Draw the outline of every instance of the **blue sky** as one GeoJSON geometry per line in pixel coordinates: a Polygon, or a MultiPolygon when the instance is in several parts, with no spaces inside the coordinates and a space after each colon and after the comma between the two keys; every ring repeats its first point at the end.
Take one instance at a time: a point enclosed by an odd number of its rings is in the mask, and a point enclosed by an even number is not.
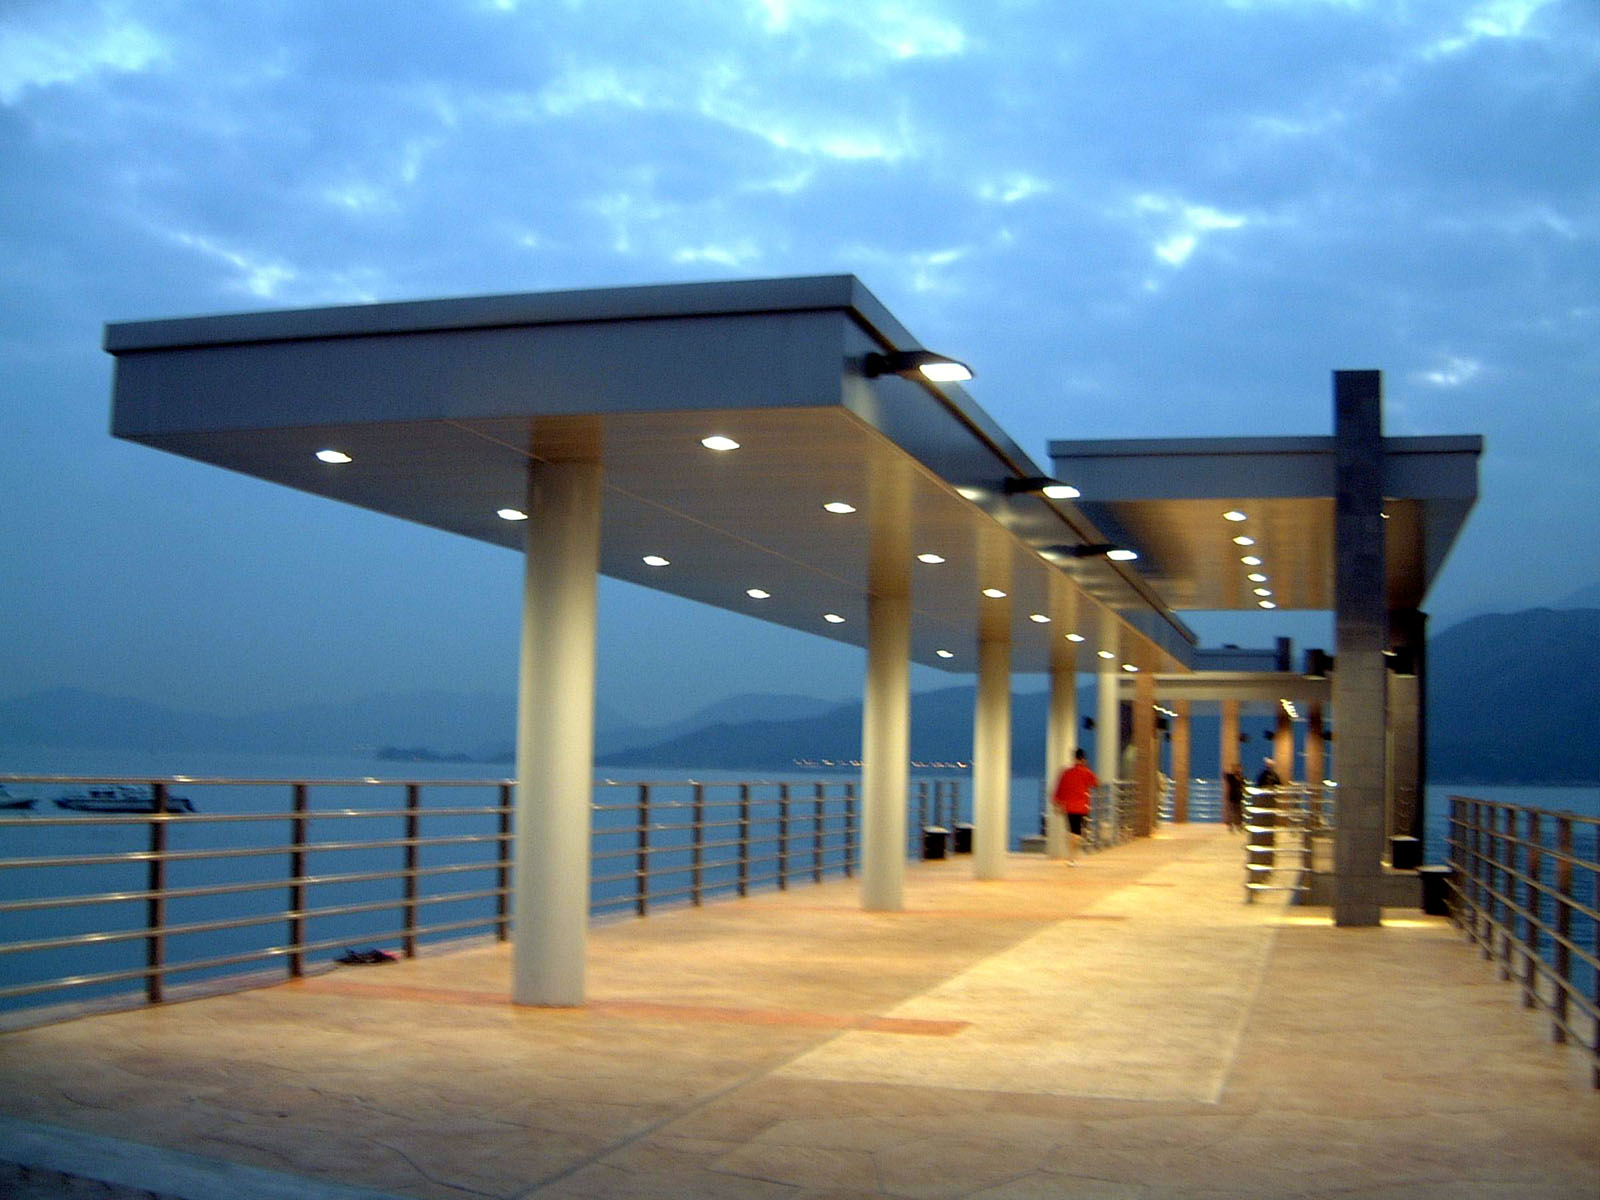
{"type": "MultiPolygon", "coordinates": [[[[1600,581],[1600,9],[1590,0],[1192,0],[1103,2],[803,0],[204,3],[183,0],[53,3],[5,0],[0,43],[0,695],[73,685],[223,713],[386,690],[512,691],[520,572],[515,556],[120,443],[107,436],[110,360],[97,349],[104,321],[429,296],[816,273],[854,272],[921,338],[975,364],[974,397],[1041,463],[1048,439],[1328,432],[1332,369],[1384,369],[1389,433],[1484,433],[1481,501],[1430,602],[1438,627],[1476,612],[1549,604],[1600,581]]],[[[858,651],[610,583],[602,589],[601,699],[639,719],[663,718],[737,691],[857,692],[858,651]]],[[[1267,621],[1250,640],[1265,644],[1289,627],[1267,621]]]]}

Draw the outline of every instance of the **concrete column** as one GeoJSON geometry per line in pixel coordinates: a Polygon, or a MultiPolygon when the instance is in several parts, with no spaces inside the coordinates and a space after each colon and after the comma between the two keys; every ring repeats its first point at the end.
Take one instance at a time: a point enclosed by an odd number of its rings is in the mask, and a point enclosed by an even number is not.
{"type": "Polygon", "coordinates": [[[1242,769],[1247,769],[1249,765],[1244,762],[1239,741],[1239,702],[1235,700],[1224,700],[1220,702],[1221,714],[1219,748],[1219,778],[1224,775],[1231,764],[1239,763],[1242,769]]]}
{"type": "Polygon", "coordinates": [[[589,897],[598,575],[602,472],[598,463],[537,461],[530,465],[525,543],[525,569],[519,686],[514,855],[513,1001],[519,1005],[571,1006],[584,1002],[589,897]]]}
{"type": "Polygon", "coordinates": [[[1188,823],[1189,788],[1191,773],[1191,702],[1186,700],[1175,701],[1172,706],[1177,715],[1172,721],[1172,773],[1174,781],[1174,820],[1178,823],[1188,823]]]}
{"type": "Polygon", "coordinates": [[[1273,757],[1280,776],[1286,784],[1298,779],[1293,724],[1288,712],[1280,705],[1277,713],[1273,744],[1273,757]]]}
{"type": "Polygon", "coordinates": [[[1380,892],[1386,846],[1385,789],[1387,779],[1385,650],[1388,645],[1384,532],[1382,522],[1384,449],[1381,416],[1381,374],[1376,371],[1335,371],[1335,607],[1336,663],[1332,697],[1338,725],[1337,801],[1333,914],[1336,925],[1369,926],[1381,923],[1380,892]]]}
{"type": "Polygon", "coordinates": [[[908,588],[897,593],[873,594],[868,597],[867,675],[863,711],[863,770],[861,901],[864,909],[876,911],[900,911],[903,907],[903,887],[907,842],[906,835],[909,774],[909,681],[911,606],[908,588]]]}
{"type": "Polygon", "coordinates": [[[1327,774],[1324,731],[1324,713],[1321,705],[1311,705],[1308,711],[1308,724],[1306,740],[1305,768],[1306,782],[1309,787],[1320,789],[1327,774]]]}
{"type": "Polygon", "coordinates": [[[1095,774],[1102,784],[1112,784],[1121,776],[1121,740],[1119,686],[1119,672],[1115,662],[1100,660],[1101,665],[1097,673],[1097,695],[1095,774]]]}
{"type": "Polygon", "coordinates": [[[1158,750],[1155,705],[1155,679],[1150,672],[1142,672],[1135,676],[1134,686],[1132,743],[1136,750],[1134,773],[1135,835],[1141,837],[1149,837],[1156,827],[1158,778],[1158,750]]]}
{"type": "Polygon", "coordinates": [[[1008,834],[1011,743],[1011,645],[1008,635],[982,635],[978,648],[978,671],[974,735],[974,812],[973,853],[975,877],[981,880],[997,880],[1004,877],[1008,834]]]}
{"type": "Polygon", "coordinates": [[[1395,654],[1388,680],[1388,716],[1392,739],[1390,836],[1424,837],[1426,770],[1426,718],[1425,714],[1426,614],[1413,609],[1389,613],[1391,644],[1395,654]]]}
{"type": "Polygon", "coordinates": [[[1052,858],[1065,858],[1069,853],[1066,819],[1050,800],[1056,782],[1064,770],[1071,765],[1077,745],[1076,646],[1057,637],[1052,644],[1051,665],[1051,686],[1047,730],[1045,788],[1046,854],[1052,858]]]}

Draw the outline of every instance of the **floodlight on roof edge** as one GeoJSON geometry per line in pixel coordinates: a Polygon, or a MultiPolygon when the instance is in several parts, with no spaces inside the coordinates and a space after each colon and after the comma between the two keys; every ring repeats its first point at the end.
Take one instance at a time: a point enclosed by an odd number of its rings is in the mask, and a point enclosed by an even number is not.
{"type": "Polygon", "coordinates": [[[1076,487],[1051,477],[1041,476],[1025,476],[1004,479],[1001,484],[1001,492],[1006,495],[1029,494],[1041,494],[1050,499],[1062,500],[1079,498],[1082,494],[1076,487]]]}
{"type": "Polygon", "coordinates": [[[868,352],[863,361],[863,373],[869,378],[891,375],[914,378],[918,376],[932,382],[963,382],[973,379],[974,373],[970,367],[957,360],[926,350],[868,352]]]}

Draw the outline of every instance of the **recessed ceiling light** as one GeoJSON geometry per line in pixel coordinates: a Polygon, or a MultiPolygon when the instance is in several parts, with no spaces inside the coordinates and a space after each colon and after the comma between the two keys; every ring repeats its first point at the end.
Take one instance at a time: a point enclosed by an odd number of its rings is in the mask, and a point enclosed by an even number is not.
{"type": "Polygon", "coordinates": [[[1255,544],[1255,538],[1245,535],[1239,535],[1232,539],[1235,544],[1241,546],[1251,546],[1255,544]]]}
{"type": "Polygon", "coordinates": [[[832,612],[823,614],[823,619],[830,623],[844,623],[845,618],[841,615],[832,612]]]}
{"type": "Polygon", "coordinates": [[[320,461],[330,464],[347,464],[353,461],[350,455],[342,451],[330,448],[318,450],[315,455],[320,461]]]}
{"type": "Polygon", "coordinates": [[[1045,614],[1039,613],[1031,613],[1029,619],[1033,622],[1042,624],[1051,622],[1051,618],[1045,614]]]}
{"type": "Polygon", "coordinates": [[[527,514],[520,510],[512,508],[502,508],[497,511],[497,515],[501,518],[508,521],[523,521],[528,519],[527,514]]]}
{"type": "Polygon", "coordinates": [[[1222,514],[1225,520],[1233,522],[1241,522],[1247,519],[1247,514],[1237,510],[1230,510],[1222,514]]]}
{"type": "Polygon", "coordinates": [[[1081,643],[1085,641],[1085,637],[1083,635],[1075,633],[1069,633],[1065,635],[1066,640],[1076,643],[1081,643]]]}
{"type": "Polygon", "coordinates": [[[1256,587],[1253,591],[1256,596],[1261,597],[1267,597],[1272,595],[1271,589],[1264,587],[1256,587]]]}
{"type": "Polygon", "coordinates": [[[669,560],[659,555],[650,554],[643,556],[642,561],[647,565],[654,567],[663,567],[669,565],[669,560]]]}
{"type": "Polygon", "coordinates": [[[1131,561],[1135,560],[1139,557],[1137,552],[1131,549],[1123,548],[1119,548],[1106,551],[1106,557],[1111,560],[1116,561],[1131,561]]]}
{"type": "Polygon", "coordinates": [[[750,597],[757,600],[770,598],[770,593],[760,588],[748,588],[746,594],[750,597]]]}
{"type": "Polygon", "coordinates": [[[943,563],[947,560],[942,556],[938,554],[929,552],[916,555],[919,561],[926,564],[934,565],[943,563]]]}
{"type": "Polygon", "coordinates": [[[1107,650],[1102,650],[1097,652],[1098,656],[1103,659],[1110,660],[1115,658],[1115,653],[1107,650]]]}
{"type": "Polygon", "coordinates": [[[843,501],[834,501],[823,504],[825,511],[836,514],[845,514],[854,513],[856,510],[855,506],[843,501]]]}
{"type": "Polygon", "coordinates": [[[1264,583],[1269,579],[1266,574],[1258,572],[1252,572],[1247,575],[1248,580],[1255,583],[1264,583]]]}
{"type": "Polygon", "coordinates": [[[1258,566],[1262,565],[1263,560],[1257,556],[1253,555],[1241,556],[1240,562],[1249,566],[1258,566]]]}
{"type": "Polygon", "coordinates": [[[1258,603],[1259,607],[1266,609],[1274,609],[1277,607],[1276,603],[1270,600],[1260,600],[1258,603]]]}
{"type": "Polygon", "coordinates": [[[987,597],[996,599],[1006,597],[1007,593],[1000,589],[991,587],[983,589],[982,594],[987,597]]]}
{"type": "Polygon", "coordinates": [[[1073,486],[1059,483],[1047,485],[1041,489],[1043,495],[1049,499],[1060,500],[1076,499],[1081,496],[1080,490],[1073,486]]]}
{"type": "Polygon", "coordinates": [[[713,435],[702,439],[701,444],[708,449],[721,452],[731,451],[740,448],[740,443],[730,438],[720,435],[713,435]]]}
{"type": "Polygon", "coordinates": [[[1140,668],[1136,665],[1132,664],[1122,664],[1122,669],[1126,672],[1134,673],[1138,672],[1140,668]]]}
{"type": "Polygon", "coordinates": [[[976,501],[982,498],[985,494],[983,489],[971,487],[957,487],[956,490],[959,495],[970,501],[976,501]]]}
{"type": "Polygon", "coordinates": [[[943,648],[935,650],[935,652],[938,657],[945,659],[949,659],[954,657],[953,652],[943,648]]]}

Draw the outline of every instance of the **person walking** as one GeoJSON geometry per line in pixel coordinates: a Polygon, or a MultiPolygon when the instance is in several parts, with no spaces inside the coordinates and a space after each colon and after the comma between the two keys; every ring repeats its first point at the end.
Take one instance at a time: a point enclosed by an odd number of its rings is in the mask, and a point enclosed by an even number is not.
{"type": "Polygon", "coordinates": [[[1052,802],[1065,815],[1068,825],[1067,860],[1068,866],[1076,866],[1076,848],[1081,842],[1091,806],[1091,793],[1098,784],[1098,778],[1088,765],[1085,751],[1079,749],[1075,751],[1073,764],[1062,772],[1053,791],[1052,802]]]}
{"type": "Polygon", "coordinates": [[[1229,766],[1224,776],[1224,819],[1227,830],[1234,832],[1242,831],[1244,827],[1244,793],[1246,781],[1241,764],[1235,762],[1229,766]]]}

